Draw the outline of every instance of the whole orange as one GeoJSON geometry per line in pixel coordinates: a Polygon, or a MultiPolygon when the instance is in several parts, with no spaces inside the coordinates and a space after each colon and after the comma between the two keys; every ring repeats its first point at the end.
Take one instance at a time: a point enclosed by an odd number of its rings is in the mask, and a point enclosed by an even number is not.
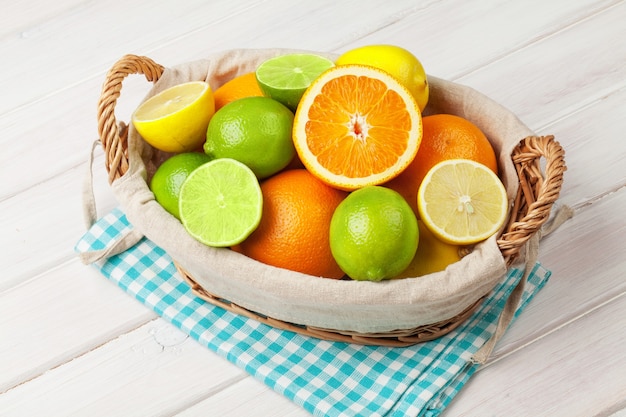
{"type": "Polygon", "coordinates": [[[328,186],[304,169],[295,169],[281,172],[260,183],[263,196],[263,212],[260,224],[252,234],[235,249],[249,257],[270,265],[315,276],[338,279],[345,275],[332,256],[329,240],[330,222],[335,209],[348,193],[328,186]]]}
{"type": "Polygon", "coordinates": [[[241,98],[255,96],[264,96],[257,82],[254,71],[236,77],[225,83],[214,91],[215,111],[219,109],[230,102],[234,101],[241,98]]]}
{"type": "Polygon", "coordinates": [[[401,194],[411,206],[417,216],[417,192],[422,181],[432,167],[443,160],[456,159],[469,159],[483,164],[498,174],[497,160],[493,147],[483,132],[474,124],[465,118],[448,114],[438,114],[423,117],[422,122],[423,135],[421,143],[415,158],[411,163],[399,176],[384,185],[395,190],[401,194]]]}

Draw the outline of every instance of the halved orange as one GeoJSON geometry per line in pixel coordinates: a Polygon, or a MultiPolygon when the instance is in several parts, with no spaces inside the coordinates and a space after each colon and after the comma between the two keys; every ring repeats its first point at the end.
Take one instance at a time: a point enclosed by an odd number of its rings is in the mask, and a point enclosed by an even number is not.
{"type": "Polygon", "coordinates": [[[310,172],[324,182],[334,187],[350,191],[369,185],[381,184],[399,175],[413,160],[418,150],[422,136],[421,115],[417,104],[411,93],[394,78],[383,70],[368,66],[354,64],[333,67],[320,75],[304,93],[295,114],[293,132],[293,140],[301,161],[310,172]]]}

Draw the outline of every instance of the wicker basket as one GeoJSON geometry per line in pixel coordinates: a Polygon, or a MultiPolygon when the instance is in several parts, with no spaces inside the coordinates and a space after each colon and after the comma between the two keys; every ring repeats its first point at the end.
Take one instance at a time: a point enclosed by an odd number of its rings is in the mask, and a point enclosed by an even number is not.
{"type": "MultiPolygon", "coordinates": [[[[509,221],[496,242],[508,267],[512,265],[530,238],[535,235],[550,215],[551,209],[559,195],[565,170],[564,151],[552,136],[528,136],[520,141],[511,156],[519,179],[518,191],[511,210],[509,221]]],[[[272,326],[323,339],[363,344],[394,346],[406,346],[440,337],[454,329],[470,316],[486,295],[476,300],[455,316],[435,323],[417,326],[413,328],[379,333],[368,333],[322,328],[273,318],[262,312],[256,312],[213,294],[201,286],[182,264],[174,261],[178,270],[191,287],[194,293],[208,302],[235,313],[254,319],[272,326]]],[[[115,107],[120,94],[123,80],[128,76],[134,74],[144,75],[147,80],[155,83],[161,76],[165,68],[146,57],[127,55],[114,64],[106,77],[98,107],[98,129],[101,142],[105,152],[105,165],[111,185],[129,170],[128,143],[128,129],[124,123],[118,123],[115,114],[115,107]]]]}

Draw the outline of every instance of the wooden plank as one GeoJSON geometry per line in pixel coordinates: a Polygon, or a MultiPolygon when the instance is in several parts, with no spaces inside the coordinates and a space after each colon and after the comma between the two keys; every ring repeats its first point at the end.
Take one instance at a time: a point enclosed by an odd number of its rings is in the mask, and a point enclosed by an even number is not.
{"type": "Polygon", "coordinates": [[[25,0],[18,3],[2,4],[3,12],[0,16],[0,39],[5,36],[22,37],[27,37],[32,34],[31,30],[43,22],[48,21],[75,8],[79,7],[86,1],[82,0],[60,0],[55,3],[54,8],[49,8],[49,3],[45,0],[25,0]]]}
{"type": "MultiPolygon", "coordinates": [[[[4,37],[0,43],[0,53],[6,62],[20,62],[20,65],[3,68],[4,76],[0,81],[0,86],[5,92],[5,99],[0,106],[0,114],[66,88],[102,72],[104,68],[103,63],[111,62],[126,53],[164,43],[169,39],[229,17],[251,6],[246,2],[223,0],[208,2],[196,0],[178,4],[164,3],[157,7],[147,0],[127,1],[116,0],[107,3],[89,2],[83,7],[57,16],[31,29],[29,36],[4,37]],[[42,77],[42,67],[46,69],[42,77]],[[54,59],[58,56],[64,59],[54,59]]],[[[258,0],[250,5],[259,4],[258,0]]]]}
{"type": "MultiPolygon", "coordinates": [[[[87,230],[83,220],[82,185],[87,171],[85,166],[78,166],[13,197],[0,202],[0,230],[3,236],[0,246],[4,272],[0,278],[0,290],[22,282],[76,256],[73,250],[74,245],[87,230]]],[[[104,168],[95,173],[94,190],[100,214],[104,214],[118,205],[109,189],[104,168]]]]}
{"type": "Polygon", "coordinates": [[[156,315],[109,282],[94,269],[87,269],[75,259],[53,269],[39,277],[0,293],[0,333],[2,341],[0,345],[0,392],[4,392],[14,387],[91,350],[126,332],[130,331],[156,317],[156,315]]]}
{"type": "Polygon", "coordinates": [[[298,417],[311,415],[302,408],[293,403],[285,397],[276,393],[262,383],[251,377],[247,377],[217,393],[177,414],[177,417],[211,416],[232,417],[248,416],[252,415],[268,417],[298,417]]]}
{"type": "Polygon", "coordinates": [[[626,74],[622,67],[626,59],[626,33],[622,24],[626,14],[626,3],[620,2],[547,37],[529,47],[504,56],[491,64],[458,79],[462,83],[472,86],[508,108],[533,129],[538,130],[626,86],[626,74]]]}
{"type": "Polygon", "coordinates": [[[475,415],[522,416],[579,417],[607,415],[624,406],[626,391],[624,380],[626,373],[626,351],[623,347],[626,342],[626,334],[623,330],[626,323],[623,313],[626,309],[626,296],[622,296],[605,306],[586,315],[579,320],[539,340],[515,355],[505,358],[496,366],[488,367],[478,372],[452,403],[446,412],[447,417],[475,415]]]}
{"type": "Polygon", "coordinates": [[[44,409],[46,415],[80,416],[109,416],[113,415],[136,416],[158,416],[171,415],[181,410],[181,405],[192,404],[244,378],[245,374],[159,318],[154,320],[91,351],[30,381],[0,395],[0,407],[3,417],[31,415],[41,415],[44,409]]]}
{"type": "Polygon", "coordinates": [[[619,407],[622,409],[616,411],[614,410],[608,411],[611,413],[609,417],[626,417],[626,408],[621,408],[622,407],[626,407],[626,404],[621,404],[619,407]]]}
{"type": "Polygon", "coordinates": [[[497,0],[485,0],[462,4],[456,1],[439,1],[418,14],[407,16],[395,23],[340,47],[341,52],[357,46],[374,43],[387,43],[398,44],[410,50],[419,57],[428,73],[446,79],[455,80],[505,56],[515,51],[529,46],[611,6],[621,2],[617,0],[586,0],[574,2],[563,0],[549,1],[534,0],[505,5],[497,0]]]}
{"type": "Polygon", "coordinates": [[[615,116],[615,109],[621,108],[626,101],[626,86],[604,96],[564,118],[546,125],[539,130],[539,134],[553,134],[565,149],[568,169],[565,174],[559,203],[574,206],[582,205],[606,194],[613,192],[626,185],[626,165],[620,162],[626,159],[626,144],[620,137],[626,129],[626,120],[615,116]]]}

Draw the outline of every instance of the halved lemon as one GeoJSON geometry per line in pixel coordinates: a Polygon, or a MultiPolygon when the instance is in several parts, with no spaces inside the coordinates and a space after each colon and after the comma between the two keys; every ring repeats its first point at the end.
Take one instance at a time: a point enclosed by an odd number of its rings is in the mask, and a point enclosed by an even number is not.
{"type": "Polygon", "coordinates": [[[354,190],[369,185],[378,185],[395,177],[407,167],[416,155],[422,138],[421,114],[415,100],[409,91],[394,78],[384,71],[373,67],[354,64],[333,67],[320,75],[309,87],[303,95],[294,118],[293,139],[298,155],[307,169],[322,181],[339,189],[354,190]]]}
{"type": "Polygon", "coordinates": [[[418,190],[417,202],[420,218],[429,230],[444,242],[459,245],[467,245],[477,243],[497,233],[507,218],[509,205],[505,187],[495,173],[482,164],[467,159],[451,159],[437,164],[428,172],[418,190]]]}
{"type": "Polygon", "coordinates": [[[208,83],[200,81],[193,81],[173,86],[166,89],[142,103],[135,111],[132,117],[133,125],[144,140],[154,147],[163,151],[178,153],[196,150],[206,141],[206,133],[209,122],[215,111],[215,107],[213,93],[208,83]]]}

